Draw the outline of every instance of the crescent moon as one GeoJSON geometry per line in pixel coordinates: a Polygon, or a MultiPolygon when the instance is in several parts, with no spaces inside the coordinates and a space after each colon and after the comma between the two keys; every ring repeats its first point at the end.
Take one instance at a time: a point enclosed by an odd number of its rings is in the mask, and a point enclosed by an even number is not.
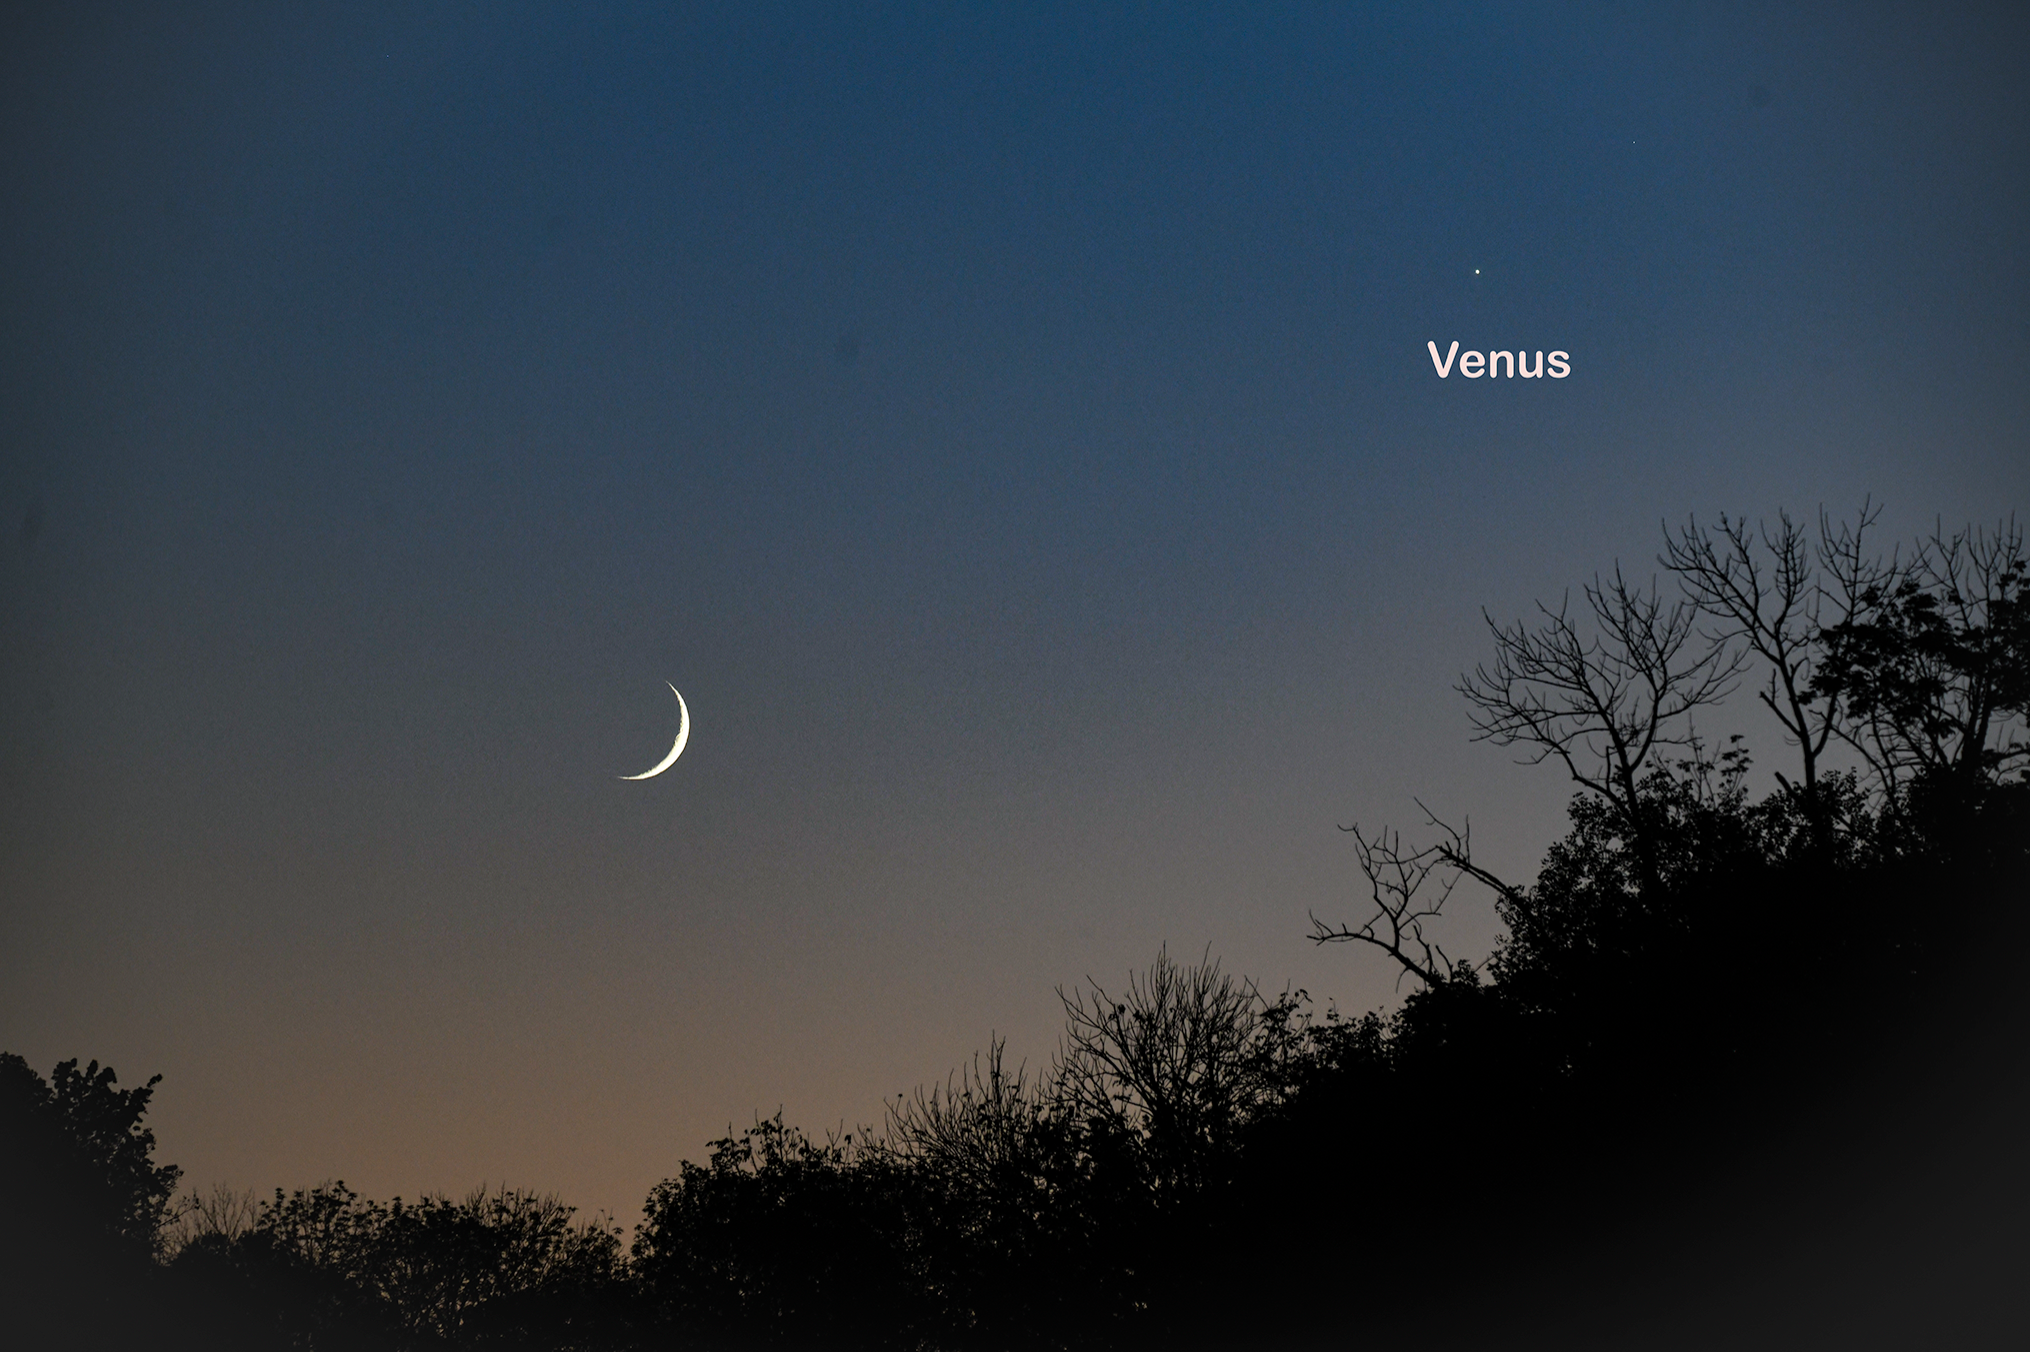
{"type": "Polygon", "coordinates": [[[670,688],[677,699],[680,711],[680,722],[674,745],[665,758],[651,769],[638,775],[620,776],[621,780],[638,781],[654,777],[661,774],[673,765],[685,749],[690,729],[690,720],[687,707],[680,692],[671,683],[670,688]]]}

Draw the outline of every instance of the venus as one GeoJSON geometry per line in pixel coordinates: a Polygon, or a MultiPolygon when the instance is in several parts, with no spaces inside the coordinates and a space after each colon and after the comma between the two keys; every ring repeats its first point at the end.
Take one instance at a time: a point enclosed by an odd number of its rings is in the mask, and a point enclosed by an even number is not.
{"type": "Polygon", "coordinates": [[[687,707],[680,692],[671,684],[669,685],[679,704],[680,722],[673,747],[662,761],[649,770],[638,775],[620,776],[622,780],[639,781],[658,776],[674,764],[684,750],[690,732],[690,721],[687,707]]]}
{"type": "MultiPolygon", "coordinates": [[[[1536,350],[1534,364],[1527,350],[1483,352],[1470,350],[1461,354],[1459,341],[1453,340],[1448,352],[1441,358],[1434,340],[1426,344],[1439,379],[1449,378],[1456,356],[1459,374],[1469,379],[1504,375],[1508,378],[1542,378],[1546,373],[1546,359],[1544,351],[1536,350]]],[[[1553,379],[1563,379],[1570,375],[1569,352],[1555,349],[1548,354],[1548,376],[1553,379]]]]}

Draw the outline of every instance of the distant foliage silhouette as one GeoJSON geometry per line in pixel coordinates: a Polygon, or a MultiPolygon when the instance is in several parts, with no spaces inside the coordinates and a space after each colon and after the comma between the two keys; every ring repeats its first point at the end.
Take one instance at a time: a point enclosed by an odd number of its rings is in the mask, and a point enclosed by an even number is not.
{"type": "Polygon", "coordinates": [[[620,1234],[604,1221],[573,1222],[573,1210],[552,1197],[506,1189],[476,1190],[459,1200],[429,1195],[414,1203],[369,1201],[337,1181],[258,1202],[224,1193],[189,1201],[170,1269],[247,1317],[241,1334],[315,1344],[332,1340],[412,1347],[462,1346],[520,1342],[537,1330],[548,1336],[581,1335],[613,1319],[608,1307],[622,1287],[620,1234]]]}

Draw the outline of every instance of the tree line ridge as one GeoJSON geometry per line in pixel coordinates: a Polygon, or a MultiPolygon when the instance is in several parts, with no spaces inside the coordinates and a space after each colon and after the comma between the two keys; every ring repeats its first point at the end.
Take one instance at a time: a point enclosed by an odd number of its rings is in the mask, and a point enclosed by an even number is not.
{"type": "Polygon", "coordinates": [[[2026,1002],[2018,965],[2030,915],[2030,559],[2014,519],[1880,548],[1875,505],[1848,519],[1688,522],[1666,530],[1656,579],[1638,584],[1617,568],[1522,620],[1485,616],[1490,654],[1458,682],[1475,734],[1570,785],[1569,825],[1528,883],[1500,877],[1474,856],[1470,828],[1428,811],[1412,828],[1346,826],[1362,910],[1312,919],[1311,941],[1374,950],[1408,985],[1399,1005],[1355,1015],[1164,950],[1125,983],[1060,990],[1065,1032],[1046,1064],[1011,1066],[999,1038],[947,1078],[893,1101],[879,1126],[812,1136],[776,1115],[720,1139],[653,1188],[633,1236],[556,1198],[504,1188],[381,1203],[334,1182],[275,1194],[183,1194],[143,1122],[159,1078],[123,1091],[110,1068],[64,1061],[45,1079],[17,1055],[0,1054],[5,1271],[16,1328],[45,1345],[196,1344],[210,1347],[1103,1349],[1317,1340],[1336,1346],[1622,1346],[1653,1308],[1680,1310],[1679,1331],[1721,1319],[1737,1346],[1855,1320],[1852,1347],[1925,1329],[1972,1347],[2008,1303],[1979,1276],[2010,1251],[1972,1219],[2022,1185],[2020,1162],[1984,1124],[2020,1120],[2026,1002]],[[1752,794],[1750,745],[1699,731],[1743,688],[1777,721],[1785,747],[1770,790],[1752,794]],[[1502,935],[1484,957],[1447,953],[1439,926],[1459,885],[1491,890],[1502,935]],[[1966,1177],[1919,1186],[1920,1156],[1957,1147],[1966,1177]],[[1915,1212],[1853,1210],[1879,1196],[1915,1212]]]}

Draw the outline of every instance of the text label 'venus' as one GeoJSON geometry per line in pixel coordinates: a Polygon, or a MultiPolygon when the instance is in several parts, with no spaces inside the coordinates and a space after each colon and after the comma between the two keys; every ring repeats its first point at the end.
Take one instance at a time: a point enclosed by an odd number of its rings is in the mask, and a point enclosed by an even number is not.
{"type": "Polygon", "coordinates": [[[1461,353],[1456,339],[1442,359],[1434,341],[1427,343],[1433,365],[1441,379],[1449,377],[1456,356],[1459,373],[1469,379],[1502,375],[1508,378],[1539,378],[1545,375],[1547,364],[1549,378],[1562,379],[1570,375],[1569,352],[1553,350],[1547,355],[1541,350],[1535,352],[1533,366],[1529,351],[1497,351],[1485,354],[1472,350],[1461,353]]]}

